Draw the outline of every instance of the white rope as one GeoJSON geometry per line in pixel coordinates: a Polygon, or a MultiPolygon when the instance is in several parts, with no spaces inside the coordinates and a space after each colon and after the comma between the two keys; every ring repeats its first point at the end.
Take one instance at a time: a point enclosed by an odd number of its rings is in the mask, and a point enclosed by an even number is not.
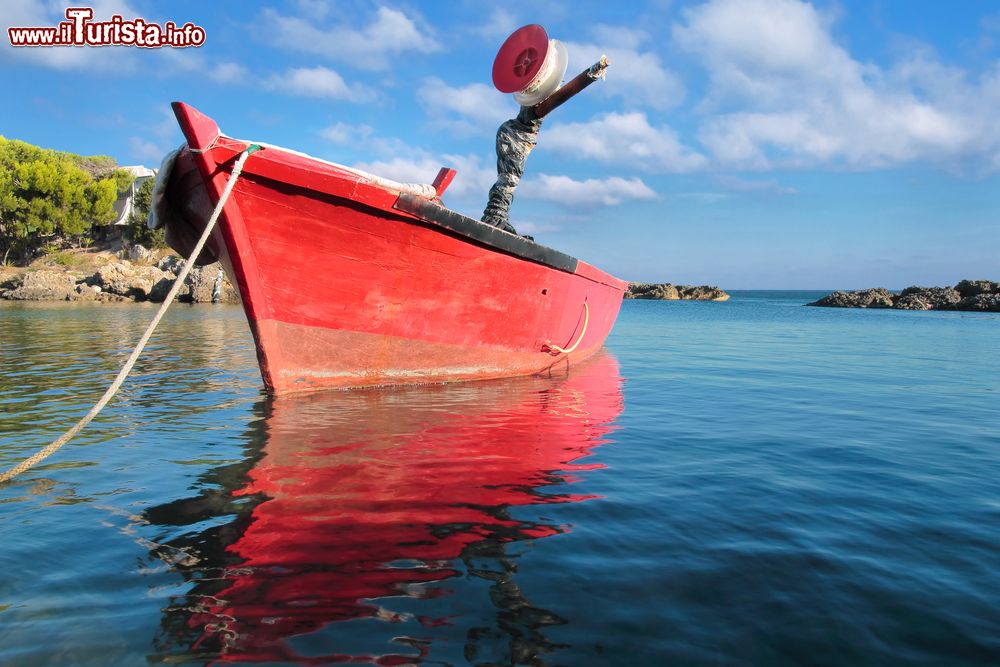
{"type": "Polygon", "coordinates": [[[424,183],[405,183],[384,177],[353,167],[316,157],[303,152],[276,145],[257,141],[257,144],[264,148],[276,149],[282,152],[325,164],[361,177],[376,186],[403,194],[410,194],[429,199],[437,198],[437,192],[433,185],[424,183]]]}
{"type": "MultiPolygon", "coordinates": [[[[209,143],[202,148],[197,149],[187,146],[189,152],[193,154],[199,154],[207,152],[215,148],[218,141],[223,135],[219,132],[209,143]]],[[[182,144],[182,148],[186,146],[186,144],[182,144]]]]}
{"type": "Polygon", "coordinates": [[[0,475],[0,484],[6,483],[14,477],[32,467],[55,452],[78,433],[97,416],[119,389],[134,365],[158,324],[176,296],[207,241],[239,176],[249,155],[261,148],[253,143],[243,151],[237,161],[215,208],[202,234],[190,256],[178,274],[173,285],[156,314],[114,381],[101,398],[81,420],[60,437],[38,452],[0,475]]]}
{"type": "Polygon", "coordinates": [[[570,347],[564,348],[550,343],[546,346],[549,351],[553,351],[559,354],[568,354],[574,351],[583,339],[586,332],[589,321],[589,305],[585,302],[583,303],[584,313],[584,320],[582,329],[578,338],[570,347]]]}
{"type": "MultiPolygon", "coordinates": [[[[382,188],[404,194],[410,194],[429,199],[437,198],[437,192],[433,185],[424,183],[405,183],[384,177],[356,168],[315,157],[306,153],[280,146],[259,141],[254,143],[264,149],[268,148],[278,150],[293,155],[329,165],[362,177],[372,184],[382,188]]],[[[192,153],[203,153],[212,150],[218,146],[218,141],[227,135],[219,133],[206,145],[202,149],[187,148],[192,153]]],[[[250,143],[243,140],[234,139],[243,143],[250,143]]]]}

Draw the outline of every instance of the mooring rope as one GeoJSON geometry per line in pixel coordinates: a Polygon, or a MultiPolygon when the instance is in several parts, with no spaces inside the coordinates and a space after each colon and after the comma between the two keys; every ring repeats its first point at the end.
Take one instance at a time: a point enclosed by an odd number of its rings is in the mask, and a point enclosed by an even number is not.
{"type": "Polygon", "coordinates": [[[589,319],[589,305],[584,301],[584,323],[580,334],[575,343],[568,348],[562,348],[553,344],[548,344],[547,348],[560,354],[568,354],[574,351],[583,339],[586,332],[589,319]]]}
{"type": "Polygon", "coordinates": [[[256,144],[250,144],[240,155],[215,208],[196,246],[178,274],[171,289],[163,301],[158,311],[115,379],[101,398],[81,420],[60,437],[21,463],[0,474],[0,484],[5,483],[34,466],[55,452],[70,440],[97,416],[119,389],[130,372],[158,324],[176,296],[206,243],[239,176],[248,157],[262,148],[256,144]]]}

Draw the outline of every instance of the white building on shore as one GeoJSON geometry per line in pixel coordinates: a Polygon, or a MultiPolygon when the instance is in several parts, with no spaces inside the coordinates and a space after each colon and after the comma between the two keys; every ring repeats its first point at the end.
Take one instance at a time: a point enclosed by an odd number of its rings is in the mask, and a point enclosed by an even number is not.
{"type": "Polygon", "coordinates": [[[123,166],[119,168],[129,172],[135,177],[133,182],[129,189],[123,193],[119,193],[119,197],[113,206],[117,216],[112,225],[126,225],[133,210],[134,202],[134,197],[137,191],[144,181],[155,177],[157,170],[138,165],[136,166],[123,166]]]}

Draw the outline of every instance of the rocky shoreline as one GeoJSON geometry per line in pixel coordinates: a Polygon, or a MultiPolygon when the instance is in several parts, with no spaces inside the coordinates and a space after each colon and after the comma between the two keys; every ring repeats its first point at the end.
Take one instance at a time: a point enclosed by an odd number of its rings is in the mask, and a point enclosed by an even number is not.
{"type": "Polygon", "coordinates": [[[953,287],[927,287],[911,286],[895,294],[883,288],[876,288],[852,291],[838,291],[806,305],[810,306],[852,308],[875,308],[909,310],[944,310],[990,312],[1000,312],[1000,283],[986,280],[962,280],[953,287]]]}
{"type": "MultiPolygon", "coordinates": [[[[126,256],[104,252],[88,256],[89,263],[97,267],[63,266],[49,262],[19,270],[0,270],[0,299],[20,301],[135,302],[162,302],[172,286],[183,264],[180,258],[170,255],[157,259],[153,254],[139,246],[134,246],[126,256]]],[[[217,263],[208,266],[192,269],[178,295],[178,301],[190,303],[240,303],[238,292],[229,282],[217,263]]]]}
{"type": "Polygon", "coordinates": [[[692,300],[725,301],[731,298],[729,294],[717,287],[704,285],[700,286],[680,285],[674,285],[670,283],[630,283],[623,298],[627,299],[670,300],[692,300]]]}

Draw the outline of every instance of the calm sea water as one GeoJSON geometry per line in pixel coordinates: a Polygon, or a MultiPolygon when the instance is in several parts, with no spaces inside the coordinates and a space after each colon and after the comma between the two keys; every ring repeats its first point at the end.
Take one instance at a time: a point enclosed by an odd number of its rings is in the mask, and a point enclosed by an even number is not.
{"type": "MultiPolygon", "coordinates": [[[[728,303],[627,302],[605,352],[588,364],[549,377],[381,391],[331,392],[274,401],[263,397],[245,319],[237,307],[175,306],[122,392],[93,424],[55,456],[0,491],[0,665],[297,664],[361,663],[627,665],[953,665],[1000,664],[1000,316],[803,308],[819,293],[737,292],[728,303]]],[[[154,311],[144,306],[0,304],[0,466],[7,468],[69,427],[102,393],[154,311]]]]}

